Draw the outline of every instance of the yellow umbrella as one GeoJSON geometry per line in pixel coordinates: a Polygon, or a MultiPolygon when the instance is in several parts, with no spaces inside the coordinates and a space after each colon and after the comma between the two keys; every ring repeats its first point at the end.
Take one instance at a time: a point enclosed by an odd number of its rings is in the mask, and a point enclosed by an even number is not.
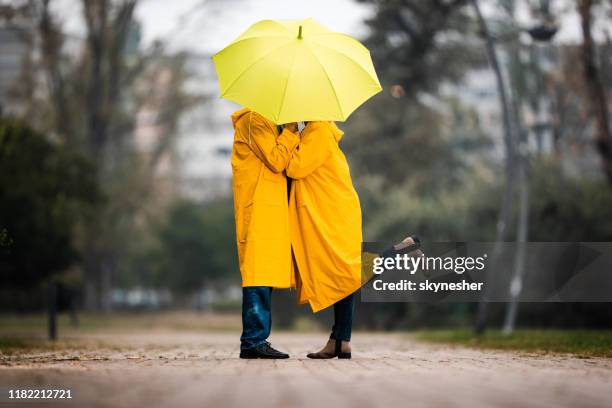
{"type": "Polygon", "coordinates": [[[361,43],[345,34],[331,32],[312,19],[283,21],[263,20],[253,25],[232,43],[212,57],[219,80],[222,97],[252,109],[278,124],[299,121],[329,120],[344,121],[352,112],[369,98],[382,90],[372,63],[369,51],[361,43]]]}

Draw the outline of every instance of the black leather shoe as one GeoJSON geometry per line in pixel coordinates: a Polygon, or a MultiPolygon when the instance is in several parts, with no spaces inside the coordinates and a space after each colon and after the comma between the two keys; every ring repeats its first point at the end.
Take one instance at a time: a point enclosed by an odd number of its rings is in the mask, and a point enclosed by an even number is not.
{"type": "Polygon", "coordinates": [[[254,348],[241,350],[240,353],[240,359],[285,359],[290,358],[288,354],[281,352],[271,347],[270,343],[267,342],[263,344],[254,348]]]}

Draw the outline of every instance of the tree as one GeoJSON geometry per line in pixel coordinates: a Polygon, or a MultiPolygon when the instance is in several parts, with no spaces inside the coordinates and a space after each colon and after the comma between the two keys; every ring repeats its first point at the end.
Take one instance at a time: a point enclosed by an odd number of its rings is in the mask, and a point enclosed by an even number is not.
{"type": "Polygon", "coordinates": [[[479,60],[479,53],[465,41],[465,35],[469,32],[473,19],[466,8],[467,0],[432,0],[428,1],[412,0],[359,0],[365,3],[374,3],[376,8],[374,16],[366,21],[372,32],[364,42],[371,51],[377,71],[385,83],[401,85],[409,97],[416,98],[420,92],[435,92],[440,84],[446,81],[455,81],[461,78],[466,69],[479,60]]]}
{"type": "Polygon", "coordinates": [[[591,115],[594,117],[596,125],[595,134],[595,143],[602,162],[602,166],[604,174],[608,180],[608,184],[612,187],[612,136],[609,123],[608,101],[606,95],[606,89],[603,84],[597,63],[594,41],[592,37],[592,23],[593,19],[592,14],[593,0],[578,0],[577,3],[578,10],[581,17],[581,25],[583,37],[582,50],[582,59],[583,73],[588,92],[588,96],[587,101],[590,107],[591,115]]]}
{"type": "MultiPolygon", "coordinates": [[[[100,201],[102,197],[97,187],[95,167],[84,158],[50,142],[40,134],[15,121],[0,119],[0,230],[3,236],[1,248],[0,285],[26,289],[36,287],[79,260],[74,237],[76,223],[88,214],[100,201]]],[[[49,305],[55,305],[52,298],[49,305]]]]}
{"type": "MultiPolygon", "coordinates": [[[[36,1],[30,0],[23,12],[31,18],[37,39],[33,44],[40,44],[40,52],[48,99],[43,102],[36,121],[38,128],[48,130],[70,149],[87,155],[94,163],[99,184],[109,199],[94,221],[85,226],[81,248],[84,257],[85,275],[85,306],[91,310],[107,310],[111,307],[109,292],[114,274],[124,247],[137,219],[145,219],[150,208],[155,206],[157,201],[153,194],[153,180],[161,160],[173,149],[181,115],[202,99],[184,91],[184,86],[190,75],[187,69],[187,56],[168,54],[160,41],[148,49],[140,49],[139,24],[133,17],[139,0],[80,0],[86,32],[83,53],[76,57],[66,53],[60,17],[52,13],[53,0],[36,1]],[[156,104],[153,110],[156,114],[152,125],[160,129],[160,135],[150,155],[139,152],[135,147],[134,134],[138,113],[152,101],[156,104]],[[169,83],[159,84],[159,74],[171,74],[169,83]]],[[[30,71],[29,78],[36,78],[36,72],[30,71]]]]}
{"type": "Polygon", "coordinates": [[[155,258],[158,263],[160,281],[179,294],[192,294],[200,289],[206,284],[225,279],[239,278],[233,224],[233,213],[230,202],[225,201],[210,204],[202,207],[190,202],[177,203],[170,211],[167,222],[159,230],[159,246],[155,258]]]}
{"type": "Polygon", "coordinates": [[[454,82],[461,78],[466,69],[482,62],[479,52],[465,38],[470,36],[471,19],[464,0],[445,1],[385,0],[375,2],[375,14],[366,21],[372,32],[364,41],[371,51],[375,66],[385,89],[354,114],[346,125],[350,137],[342,141],[358,177],[363,174],[377,178],[383,190],[400,186],[408,182],[417,194],[433,194],[455,183],[466,165],[466,150],[481,144],[487,145],[484,135],[474,126],[462,127],[467,133],[449,136],[455,129],[448,131],[444,123],[450,112],[451,120],[461,121],[472,113],[463,111],[454,101],[440,100],[438,89],[441,84],[454,82]],[[446,102],[452,109],[439,109],[446,102]]]}

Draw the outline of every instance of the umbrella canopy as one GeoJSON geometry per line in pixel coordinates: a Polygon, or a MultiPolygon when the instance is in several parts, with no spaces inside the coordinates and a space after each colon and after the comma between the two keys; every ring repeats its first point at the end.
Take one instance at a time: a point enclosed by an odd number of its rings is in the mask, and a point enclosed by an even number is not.
{"type": "Polygon", "coordinates": [[[220,84],[221,97],[250,108],[278,124],[292,122],[325,120],[344,121],[352,112],[369,98],[382,90],[372,63],[369,51],[358,41],[347,35],[330,31],[312,19],[283,21],[263,20],[253,25],[228,46],[213,56],[213,60],[220,84]]]}

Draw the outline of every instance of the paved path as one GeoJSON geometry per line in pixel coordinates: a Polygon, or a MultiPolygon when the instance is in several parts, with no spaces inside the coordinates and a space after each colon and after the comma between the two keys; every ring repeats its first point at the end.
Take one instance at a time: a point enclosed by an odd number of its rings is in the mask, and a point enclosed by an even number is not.
{"type": "MultiPolygon", "coordinates": [[[[271,340],[275,346],[291,353],[292,359],[282,361],[242,360],[237,358],[236,335],[156,333],[143,335],[111,335],[88,337],[87,344],[52,352],[33,352],[19,357],[0,355],[0,388],[4,394],[9,387],[34,388],[70,388],[75,398],[71,403],[48,402],[43,406],[106,407],[296,407],[450,407],[612,407],[612,360],[554,355],[531,355],[520,353],[485,351],[416,342],[405,335],[355,334],[354,358],[348,361],[338,360],[314,361],[306,359],[304,354],[324,342],[323,334],[275,334],[271,340]]],[[[12,406],[3,395],[0,406],[12,406]]],[[[36,406],[21,403],[14,406],[36,406]]]]}

